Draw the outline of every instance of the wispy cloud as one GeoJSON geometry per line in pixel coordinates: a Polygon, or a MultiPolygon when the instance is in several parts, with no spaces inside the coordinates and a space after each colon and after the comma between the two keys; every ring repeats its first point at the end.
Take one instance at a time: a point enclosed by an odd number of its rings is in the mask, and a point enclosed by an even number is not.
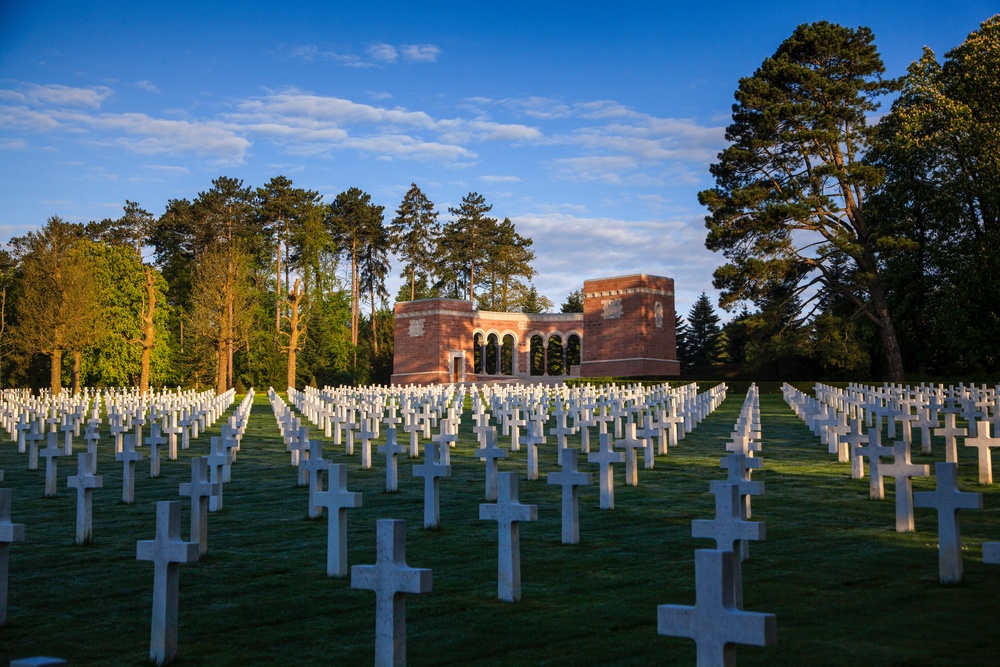
{"type": "Polygon", "coordinates": [[[134,86],[139,89],[147,92],[155,94],[159,94],[160,90],[155,84],[150,81],[146,80],[140,80],[135,83],[134,86]]]}
{"type": "Polygon", "coordinates": [[[366,57],[352,53],[347,53],[325,49],[313,44],[305,44],[293,47],[288,53],[290,57],[308,62],[329,62],[347,67],[382,67],[396,64],[400,62],[415,63],[432,63],[437,61],[443,49],[433,44],[405,44],[395,45],[384,42],[375,42],[368,45],[364,50],[366,57]]]}
{"type": "Polygon", "coordinates": [[[401,45],[400,50],[404,60],[412,62],[435,62],[442,51],[438,46],[430,44],[412,44],[410,45],[401,45]]]}
{"type": "Polygon", "coordinates": [[[536,283],[541,291],[558,303],[571,291],[582,287],[582,279],[642,272],[672,277],[675,281],[677,311],[685,314],[701,290],[711,291],[711,274],[717,263],[717,258],[704,247],[704,232],[700,219],[626,219],[541,210],[512,218],[519,232],[533,239],[536,253],[535,267],[540,274],[536,283]],[[580,267],[593,267],[597,267],[581,275],[580,267]]]}
{"type": "Polygon", "coordinates": [[[396,48],[390,44],[382,43],[375,43],[370,45],[367,50],[370,57],[376,61],[383,63],[395,63],[399,55],[396,48]]]}
{"type": "Polygon", "coordinates": [[[0,101],[25,104],[31,106],[48,106],[98,108],[112,93],[110,88],[103,86],[97,86],[81,88],[55,84],[42,85],[30,83],[20,85],[17,89],[8,89],[0,91],[0,101]]]}

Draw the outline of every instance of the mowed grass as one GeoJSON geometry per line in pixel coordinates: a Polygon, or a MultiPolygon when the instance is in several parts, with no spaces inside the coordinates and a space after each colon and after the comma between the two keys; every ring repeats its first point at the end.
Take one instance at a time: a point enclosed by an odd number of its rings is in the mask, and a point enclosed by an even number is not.
{"type": "MultiPolygon", "coordinates": [[[[441,529],[422,529],[423,479],[411,477],[412,460],[400,458],[400,492],[384,493],[384,458],[374,455],[375,469],[362,472],[358,459],[327,443],[323,458],[349,466],[348,489],[363,493],[363,508],[348,511],[349,563],[375,563],[375,520],[392,517],[407,520],[407,561],[411,566],[433,568],[433,593],[408,596],[407,658],[410,665],[608,665],[695,664],[695,642],[656,634],[656,605],[694,603],[694,549],[714,547],[714,542],[690,538],[690,520],[715,515],[708,481],[725,478],[718,462],[744,397],[735,394],[651,470],[640,470],[639,487],[625,487],[623,468],[616,470],[615,511],[600,511],[597,484],[580,490],[581,545],[560,544],[560,488],[545,484],[545,473],[557,470],[553,437],[541,453],[541,480],[527,482],[524,450],[501,462],[500,469],[520,471],[520,501],[538,504],[539,521],[521,524],[522,601],[508,604],[496,600],[497,523],[477,519],[484,492],[483,465],[471,455],[475,445],[467,412],[452,459],[452,478],[441,480],[441,529]]],[[[745,609],[777,614],[778,645],[737,648],[742,665],[997,665],[1000,651],[1000,567],[982,564],[981,542],[1000,540],[1000,490],[977,486],[974,451],[961,448],[960,486],[984,493],[984,510],[962,512],[966,580],[960,585],[939,584],[935,512],[917,509],[916,534],[895,533],[892,481],[886,482],[886,501],[869,501],[867,480],[851,480],[849,465],[837,463],[775,394],[761,396],[764,468],[754,476],[766,483],[766,495],[753,500],[753,519],[766,522],[768,541],[751,544],[751,559],[743,565],[745,609]]],[[[199,563],[181,566],[178,665],[367,665],[374,660],[374,594],[325,575],[326,519],[307,520],[307,490],[297,484],[264,393],[260,393],[224,497],[224,509],[209,517],[209,553],[199,563]]],[[[1,486],[14,489],[12,519],[26,526],[26,542],[11,545],[8,624],[0,630],[0,666],[16,656],[51,655],[68,659],[72,665],[140,665],[147,664],[153,564],[136,560],[136,541],[154,538],[156,500],[178,500],[178,485],[190,477],[190,457],[205,454],[216,426],[193,443],[178,461],[163,461],[161,478],[148,479],[148,458],[137,465],[136,504],[121,505],[121,472],[105,432],[97,465],[105,487],[94,492],[94,540],[86,546],[74,546],[75,493],[64,485],[77,460],[59,460],[60,496],[43,499],[44,467],[30,472],[13,442],[0,445],[1,486]]],[[[943,458],[943,446],[936,438],[934,456],[913,458],[928,465],[943,458]]],[[[181,535],[187,537],[190,508],[185,501],[181,535]]],[[[915,481],[917,490],[933,489],[932,480],[915,481]]]]}

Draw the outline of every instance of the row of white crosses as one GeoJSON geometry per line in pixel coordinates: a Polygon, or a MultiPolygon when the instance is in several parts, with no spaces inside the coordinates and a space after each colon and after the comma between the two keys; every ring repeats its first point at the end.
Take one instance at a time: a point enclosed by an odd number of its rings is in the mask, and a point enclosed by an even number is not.
{"type": "MultiPolygon", "coordinates": [[[[870,499],[884,498],[884,477],[892,477],[895,483],[896,531],[911,532],[915,530],[914,507],[934,508],[938,515],[939,576],[942,583],[956,583],[962,581],[963,571],[958,512],[962,509],[982,509],[982,493],[961,492],[958,487],[957,437],[964,437],[966,446],[976,447],[979,452],[980,484],[992,484],[990,447],[1000,447],[1000,438],[989,438],[992,422],[985,419],[996,407],[995,390],[960,387],[902,387],[890,385],[875,388],[853,383],[845,390],[817,383],[815,399],[785,383],[782,393],[790,407],[825,443],[840,462],[851,462],[853,479],[864,478],[864,460],[868,460],[870,499]],[[931,454],[931,433],[944,437],[946,461],[935,464],[936,491],[912,493],[912,477],[930,476],[930,466],[911,462],[912,425],[922,431],[922,453],[931,454]],[[882,418],[886,420],[889,438],[896,438],[895,423],[901,423],[901,438],[888,447],[882,445],[882,418]],[[961,415],[978,434],[970,437],[967,429],[956,427],[956,415],[961,415]],[[881,460],[892,456],[891,464],[881,460]]],[[[1000,543],[983,543],[983,561],[1000,564],[1000,543]]]]}
{"type": "Polygon", "coordinates": [[[751,481],[750,471],[761,466],[762,459],[754,454],[760,451],[759,399],[756,386],[751,384],[727,448],[731,453],[721,459],[722,468],[728,470],[727,481],[712,481],[709,486],[716,499],[716,516],[714,520],[692,520],[692,537],[715,539],[716,549],[699,549],[695,551],[696,602],[694,606],[662,605],[657,608],[659,634],[693,639],[697,646],[697,665],[735,665],[735,648],[737,644],[768,646],[776,643],[776,615],[743,611],[742,570],[741,562],[749,559],[748,540],[765,540],[764,523],[749,521],[751,496],[764,494],[763,483],[751,481]]]}
{"type": "MultiPolygon", "coordinates": [[[[322,461],[322,439],[309,439],[309,428],[301,423],[308,420],[336,442],[343,428],[346,454],[353,454],[354,430],[362,441],[361,468],[371,468],[370,440],[378,437],[378,421],[385,425],[385,444],[378,447],[378,453],[385,456],[386,490],[391,493],[398,489],[398,456],[408,451],[418,457],[420,437],[427,440],[424,463],[413,466],[413,476],[425,478],[425,529],[439,525],[439,480],[450,476],[450,455],[460,423],[465,392],[452,388],[396,387],[392,388],[355,388],[288,390],[289,399],[299,412],[297,416],[272,388],[269,392],[270,403],[302,485],[309,484],[309,515],[317,518],[325,507],[328,511],[327,567],[329,576],[344,576],[347,566],[345,510],[361,506],[361,495],[346,489],[346,467],[322,461]],[[395,437],[399,423],[410,436],[410,447],[401,446],[395,437]],[[330,488],[322,491],[324,471],[330,488]]],[[[582,405],[583,401],[546,387],[512,386],[505,392],[473,393],[473,429],[480,444],[475,456],[487,462],[486,499],[494,502],[480,505],[480,519],[498,521],[498,598],[509,602],[521,599],[519,522],[537,520],[537,506],[519,503],[517,473],[497,471],[497,459],[506,457],[506,451],[497,445],[497,427],[507,426],[515,452],[523,445],[529,458],[529,479],[538,479],[537,447],[545,442],[545,427],[551,415],[555,416],[561,471],[548,475],[548,483],[562,486],[562,542],[569,544],[579,543],[578,488],[591,483],[591,474],[577,471],[578,450],[566,447],[566,436],[577,432],[566,424],[573,404],[582,405]],[[500,415],[497,426],[490,425],[486,402],[500,415]]],[[[598,415],[605,415],[601,437],[606,454],[614,442],[607,423],[614,422],[620,441],[651,449],[652,445],[637,439],[636,426],[645,428],[644,438],[659,438],[665,451],[668,441],[677,442],[725,399],[724,384],[700,395],[694,384],[677,389],[613,388],[617,400],[607,401],[603,392],[590,390],[598,415]],[[659,422],[655,408],[674,418],[674,422],[659,422]]],[[[395,664],[405,653],[405,609],[400,602],[390,607],[386,601],[407,592],[430,590],[428,570],[426,586],[415,584],[416,570],[407,567],[401,555],[405,548],[403,521],[378,521],[379,556],[375,566],[354,566],[351,586],[375,589],[377,597],[376,664],[395,664]]],[[[631,472],[634,481],[636,464],[633,446],[631,472]]],[[[578,408],[575,419],[582,422],[578,408]]],[[[608,463],[605,477],[611,477],[608,463]]]]}
{"type": "MultiPolygon", "coordinates": [[[[206,502],[208,497],[221,497],[221,484],[211,484],[207,478],[209,457],[192,459],[192,482],[180,485],[180,494],[192,498],[191,543],[181,543],[179,536],[180,502],[159,502],[157,512],[157,538],[151,542],[139,542],[136,556],[141,560],[152,560],[156,563],[151,631],[150,658],[160,664],[173,658],[177,643],[177,568],[180,563],[195,560],[207,551],[206,502]]],[[[67,486],[77,490],[76,544],[83,544],[90,540],[92,523],[92,491],[103,486],[103,477],[96,474],[96,452],[98,413],[96,407],[88,425],[88,451],[78,454],[78,473],[67,479],[67,486]]],[[[0,626],[4,622],[6,614],[7,582],[7,550],[11,542],[24,540],[24,526],[10,523],[11,490],[0,488],[0,626]]],[[[212,441],[230,439],[238,443],[243,433],[252,403],[253,395],[251,390],[223,428],[223,436],[212,441]]],[[[121,459],[125,462],[126,475],[123,484],[123,500],[131,503],[134,478],[134,464],[140,457],[135,455],[133,435],[123,433],[121,459]]],[[[220,412],[218,407],[232,403],[233,392],[209,400],[200,397],[197,402],[206,407],[203,414],[215,420],[220,412]]],[[[151,413],[151,434],[145,444],[155,447],[167,441],[158,434],[158,421],[165,416],[154,407],[151,413]]],[[[120,396],[107,402],[114,415],[120,396]]],[[[46,495],[50,495],[50,480],[47,472],[46,495]]],[[[99,406],[101,395],[95,394],[98,398],[93,404],[99,406]]]]}
{"type": "Polygon", "coordinates": [[[154,565],[154,584],[152,604],[149,659],[160,666],[176,657],[178,641],[179,565],[195,562],[208,552],[207,529],[208,512],[222,509],[222,485],[230,479],[227,469],[240,445],[247,423],[253,400],[253,391],[251,388],[222,429],[222,436],[210,438],[212,446],[210,456],[191,458],[191,481],[179,485],[179,494],[191,500],[189,541],[181,540],[181,501],[161,501],[157,503],[155,539],[137,541],[136,559],[152,561],[154,565]]]}

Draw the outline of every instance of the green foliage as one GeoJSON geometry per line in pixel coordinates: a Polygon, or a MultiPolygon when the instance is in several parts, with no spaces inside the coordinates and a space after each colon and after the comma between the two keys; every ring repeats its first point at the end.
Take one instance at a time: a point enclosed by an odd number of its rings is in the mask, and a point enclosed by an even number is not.
{"type": "Polygon", "coordinates": [[[403,261],[403,269],[400,276],[406,280],[406,284],[400,288],[400,296],[408,293],[408,298],[396,300],[413,300],[426,297],[418,296],[418,282],[422,283],[423,291],[427,291],[428,276],[435,273],[436,264],[434,260],[435,251],[441,231],[434,205],[423,193],[415,183],[411,183],[411,187],[405,195],[390,226],[390,236],[392,248],[403,261]]]}
{"type": "Polygon", "coordinates": [[[886,172],[885,182],[872,199],[872,218],[879,233],[899,239],[894,245],[886,245],[882,257],[891,307],[899,326],[906,365],[917,373],[971,374],[1000,372],[1000,355],[994,342],[1000,334],[1000,214],[1000,62],[1000,15],[986,21],[940,63],[929,48],[908,68],[899,97],[881,123],[867,161],[886,172]]]}
{"type": "Polygon", "coordinates": [[[740,80],[727,137],[730,144],[711,168],[717,186],[698,195],[702,204],[709,208],[707,248],[723,252],[728,262],[715,271],[715,286],[722,291],[721,304],[728,308],[745,301],[760,302],[772,283],[795,283],[798,294],[837,294],[848,299],[878,327],[885,351],[887,372],[894,380],[902,379],[903,369],[893,322],[887,306],[876,252],[884,240],[869,227],[863,212],[866,193],[881,184],[882,170],[861,161],[873,133],[865,118],[878,109],[877,97],[893,91],[897,84],[883,79],[884,68],[869,28],[853,30],[825,22],[801,25],[753,75],[740,80]],[[836,277],[830,270],[835,255],[849,256],[856,270],[836,277]]]}
{"type": "Polygon", "coordinates": [[[582,288],[572,292],[567,296],[567,300],[561,305],[561,313],[584,313],[583,294],[582,288]]]}
{"type": "Polygon", "coordinates": [[[706,293],[702,292],[689,311],[685,336],[685,356],[689,365],[694,366],[718,365],[726,360],[725,349],[726,341],[720,338],[721,334],[720,319],[706,293]]]}

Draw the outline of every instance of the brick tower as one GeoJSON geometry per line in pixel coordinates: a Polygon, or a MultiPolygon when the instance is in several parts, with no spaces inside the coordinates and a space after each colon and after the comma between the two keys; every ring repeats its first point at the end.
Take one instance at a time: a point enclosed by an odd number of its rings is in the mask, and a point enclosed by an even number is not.
{"type": "Polygon", "coordinates": [[[584,335],[582,345],[581,376],[586,377],[680,375],[680,369],[676,353],[676,335],[674,313],[674,282],[669,278],[640,274],[584,281],[584,335]]]}

